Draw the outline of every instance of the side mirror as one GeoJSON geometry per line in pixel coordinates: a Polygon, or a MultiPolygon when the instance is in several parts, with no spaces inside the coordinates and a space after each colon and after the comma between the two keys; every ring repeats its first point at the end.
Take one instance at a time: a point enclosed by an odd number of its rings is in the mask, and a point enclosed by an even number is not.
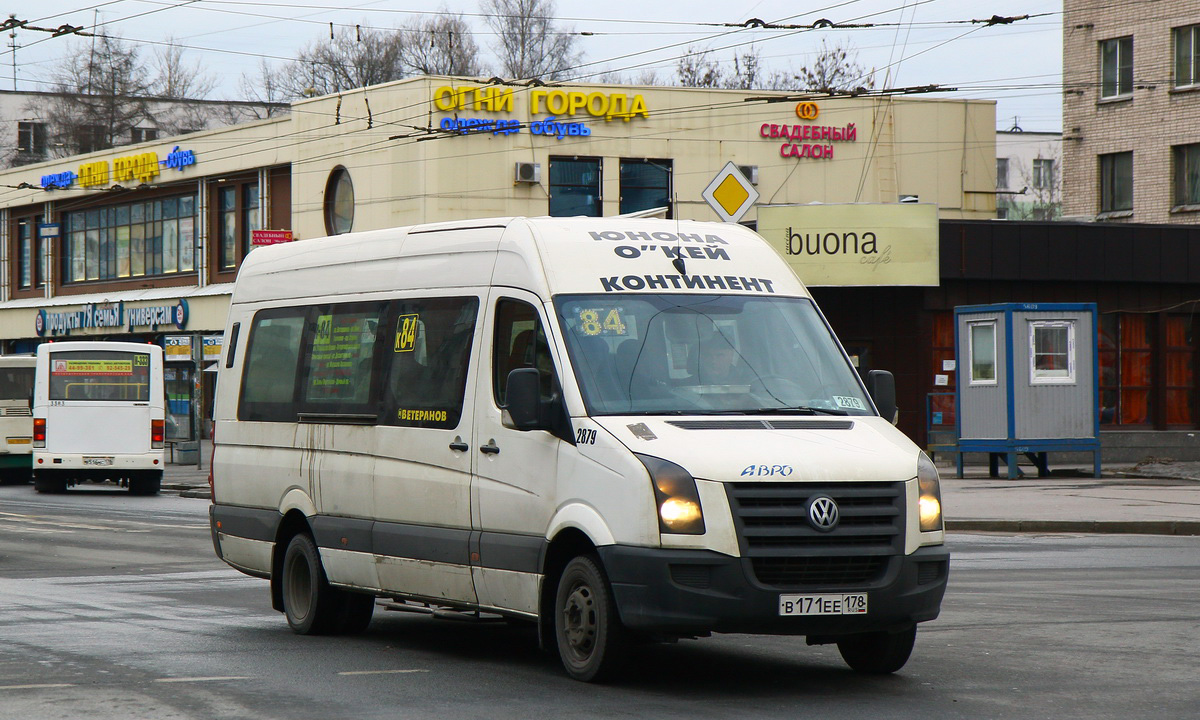
{"type": "Polygon", "coordinates": [[[539,371],[535,368],[519,368],[511,371],[508,376],[506,386],[506,404],[504,408],[504,425],[519,430],[531,430],[542,429],[545,424],[541,422],[540,393],[540,382],[539,371]]]}
{"type": "Polygon", "coordinates": [[[881,370],[872,370],[868,372],[867,388],[881,416],[895,425],[897,418],[897,406],[894,376],[889,371],[881,370]]]}

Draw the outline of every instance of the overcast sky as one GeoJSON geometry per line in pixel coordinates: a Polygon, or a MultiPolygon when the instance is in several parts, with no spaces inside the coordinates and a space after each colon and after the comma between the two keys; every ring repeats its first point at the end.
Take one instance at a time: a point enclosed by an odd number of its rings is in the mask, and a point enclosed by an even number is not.
{"type": "MultiPolygon", "coordinates": [[[[689,46],[711,48],[715,57],[730,61],[736,49],[754,46],[769,70],[794,70],[811,60],[822,39],[832,44],[847,41],[857,50],[858,64],[878,71],[876,87],[907,87],[933,84],[957,90],[936,97],[997,99],[997,129],[1018,125],[1029,132],[1061,130],[1061,0],[707,0],[676,2],[636,0],[557,0],[557,14],[563,27],[592,34],[578,37],[585,64],[576,71],[581,79],[601,71],[619,72],[630,78],[647,68],[671,76],[677,59],[689,46]],[[872,24],[876,27],[833,29],[746,29],[719,24],[740,24],[752,18],[779,25],[810,25],[822,19],[838,24],[872,24]],[[993,26],[969,21],[1029,14],[1031,18],[993,26]]],[[[254,75],[261,57],[277,65],[295,56],[300,47],[329,36],[329,24],[392,28],[435,6],[431,2],[302,0],[56,0],[17,8],[16,17],[38,27],[55,28],[65,24],[117,34],[130,41],[145,43],[148,56],[155,44],[172,38],[185,48],[184,62],[199,62],[218,82],[213,98],[239,99],[238,80],[243,73],[254,75]]],[[[16,32],[16,88],[41,90],[55,61],[87,39],[22,29],[16,32]]],[[[464,14],[486,56],[495,40],[479,15],[479,0],[445,0],[436,8],[464,14]]],[[[5,32],[0,88],[13,89],[13,38],[5,32]]]]}

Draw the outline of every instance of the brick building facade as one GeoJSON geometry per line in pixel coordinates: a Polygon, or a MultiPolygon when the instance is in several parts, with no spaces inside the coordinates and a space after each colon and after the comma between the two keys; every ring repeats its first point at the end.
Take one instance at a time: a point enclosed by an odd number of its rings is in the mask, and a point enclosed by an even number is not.
{"type": "Polygon", "coordinates": [[[1152,3],[1096,3],[1091,0],[1064,0],[1063,215],[1069,218],[1145,223],[1200,223],[1200,5],[1194,0],[1164,0],[1152,3]]]}

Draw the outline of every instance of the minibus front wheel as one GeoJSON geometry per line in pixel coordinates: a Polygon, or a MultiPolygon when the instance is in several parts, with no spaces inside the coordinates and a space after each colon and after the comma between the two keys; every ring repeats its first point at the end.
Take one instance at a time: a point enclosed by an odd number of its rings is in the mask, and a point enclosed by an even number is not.
{"type": "Polygon", "coordinates": [[[867,674],[889,674],[900,670],[906,663],[910,656],[915,643],[916,625],[900,632],[875,632],[845,637],[837,642],[839,651],[847,665],[857,672],[867,674]]]}
{"type": "Polygon", "coordinates": [[[281,571],[283,607],[289,626],[299,634],[353,634],[365,630],[371,619],[374,607],[374,596],[348,592],[333,587],[328,583],[315,542],[309,534],[302,532],[292,537],[286,549],[281,571]]]}
{"type": "Polygon", "coordinates": [[[571,560],[563,570],[557,588],[555,606],[555,632],[559,654],[564,668],[572,678],[587,682],[601,680],[611,676],[621,663],[628,648],[627,632],[620,621],[612,593],[598,559],[592,555],[580,555],[571,560]]]}

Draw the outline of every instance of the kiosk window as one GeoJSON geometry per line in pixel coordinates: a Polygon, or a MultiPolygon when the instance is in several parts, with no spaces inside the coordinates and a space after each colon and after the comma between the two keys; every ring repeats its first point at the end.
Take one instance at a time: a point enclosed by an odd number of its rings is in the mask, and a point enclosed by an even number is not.
{"type": "Polygon", "coordinates": [[[994,322],[968,323],[969,337],[970,369],[970,384],[996,384],[996,326],[994,322]]]}
{"type": "Polygon", "coordinates": [[[1030,325],[1031,371],[1031,383],[1052,383],[1069,384],[1075,382],[1074,341],[1074,323],[1069,321],[1032,321],[1030,325]]]}
{"type": "Polygon", "coordinates": [[[385,386],[388,399],[384,422],[393,425],[450,429],[457,427],[461,417],[479,302],[476,297],[413,299],[393,301],[386,332],[381,346],[389,359],[385,386]]]}

